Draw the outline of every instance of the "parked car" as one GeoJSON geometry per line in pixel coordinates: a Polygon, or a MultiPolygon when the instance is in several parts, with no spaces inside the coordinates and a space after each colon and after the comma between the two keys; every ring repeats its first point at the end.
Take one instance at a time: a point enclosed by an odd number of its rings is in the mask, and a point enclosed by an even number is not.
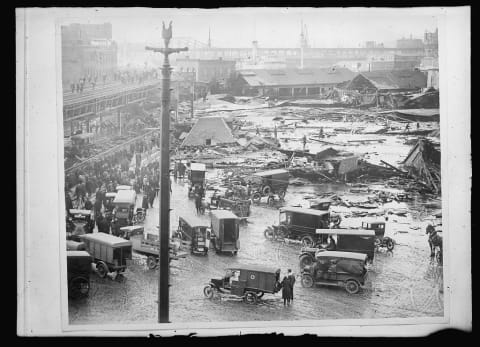
{"type": "Polygon", "coordinates": [[[251,200],[242,200],[234,199],[234,200],[223,198],[219,198],[218,209],[224,209],[232,211],[234,214],[242,220],[246,220],[250,216],[251,210],[250,205],[251,207],[251,200]]]}
{"type": "Polygon", "coordinates": [[[200,254],[207,255],[210,243],[210,238],[211,234],[210,225],[202,220],[194,216],[187,215],[181,216],[179,218],[178,228],[176,232],[176,236],[182,240],[190,243],[190,249],[192,254],[200,254]]]}
{"type": "Polygon", "coordinates": [[[270,204],[273,199],[274,194],[278,195],[279,199],[283,200],[286,194],[287,189],[289,184],[289,174],[288,170],[282,169],[277,169],[265,171],[257,172],[253,174],[253,178],[251,184],[252,192],[251,197],[252,201],[258,203],[262,197],[268,196],[269,202],[270,204]]]}
{"type": "Polygon", "coordinates": [[[368,222],[364,221],[362,224],[362,229],[373,230],[375,233],[375,247],[380,248],[386,248],[390,251],[394,250],[395,243],[394,239],[385,235],[385,227],[386,223],[383,221],[378,221],[368,222]]]}
{"type": "Polygon", "coordinates": [[[188,174],[189,183],[188,188],[188,197],[192,197],[201,190],[205,191],[205,181],[206,165],[202,163],[191,163],[190,168],[188,174]]]}
{"type": "Polygon", "coordinates": [[[251,265],[242,265],[228,268],[224,277],[219,279],[211,279],[208,285],[203,288],[204,295],[208,298],[212,299],[215,293],[222,295],[232,295],[236,297],[243,298],[244,302],[251,304],[255,304],[265,293],[274,294],[278,292],[281,288],[280,279],[280,269],[275,269],[267,267],[251,265]]]}
{"type": "Polygon", "coordinates": [[[312,247],[319,241],[320,237],[316,232],[317,229],[329,228],[330,226],[335,227],[339,224],[339,218],[327,211],[318,210],[309,208],[293,207],[284,207],[279,209],[279,224],[267,228],[264,232],[265,238],[272,240],[288,238],[291,239],[299,239],[304,247],[312,247]]]}
{"type": "Polygon", "coordinates": [[[119,190],[116,195],[113,201],[114,210],[112,224],[112,234],[119,236],[121,227],[133,225],[133,220],[136,203],[136,192],[133,190],[119,190]]]}
{"type": "Polygon", "coordinates": [[[240,247],[239,234],[239,225],[240,219],[230,211],[226,210],[215,210],[211,212],[211,241],[216,252],[231,252],[232,255],[236,254],[240,247]]]}
{"type": "Polygon", "coordinates": [[[72,298],[76,299],[88,296],[89,291],[90,287],[90,274],[92,270],[92,266],[93,258],[88,252],[84,251],[67,251],[68,294],[72,298]]]}
{"type": "Polygon", "coordinates": [[[373,230],[357,229],[317,229],[316,232],[319,237],[316,247],[302,247],[300,255],[300,267],[301,269],[307,265],[311,265],[314,261],[315,255],[319,252],[332,250],[336,251],[360,253],[366,254],[369,261],[373,261],[375,252],[375,234],[373,230]],[[333,247],[329,246],[329,235],[333,238],[335,243],[333,247]]]}
{"type": "Polygon", "coordinates": [[[366,265],[367,258],[366,254],[360,253],[333,251],[325,251],[316,253],[316,260],[312,265],[305,266],[301,273],[301,284],[303,287],[310,288],[317,285],[339,286],[344,287],[347,292],[351,294],[355,294],[359,292],[363,285],[364,287],[368,272],[366,265]]]}
{"type": "Polygon", "coordinates": [[[93,211],[89,210],[79,209],[70,209],[69,211],[70,217],[67,216],[67,240],[79,241],[79,236],[88,233],[92,233],[95,225],[93,211]]]}
{"type": "Polygon", "coordinates": [[[112,272],[121,273],[125,271],[127,267],[127,260],[132,260],[132,242],[115,236],[103,233],[97,233],[93,234],[89,234],[81,235],[80,238],[85,245],[86,250],[93,256],[99,276],[103,278],[106,277],[107,273],[112,272]]]}

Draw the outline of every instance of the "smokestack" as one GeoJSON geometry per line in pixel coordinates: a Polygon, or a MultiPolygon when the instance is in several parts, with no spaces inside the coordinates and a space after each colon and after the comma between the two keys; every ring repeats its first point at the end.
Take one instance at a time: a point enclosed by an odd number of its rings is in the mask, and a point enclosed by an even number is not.
{"type": "Polygon", "coordinates": [[[258,40],[257,42],[256,40],[252,42],[253,48],[252,57],[253,55],[253,63],[256,64],[257,64],[258,48],[258,40]]]}

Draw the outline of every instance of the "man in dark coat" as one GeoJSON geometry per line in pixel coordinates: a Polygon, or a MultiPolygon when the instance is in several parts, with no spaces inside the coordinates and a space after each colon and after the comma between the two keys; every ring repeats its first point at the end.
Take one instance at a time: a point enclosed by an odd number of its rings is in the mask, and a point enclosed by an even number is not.
{"type": "Polygon", "coordinates": [[[287,276],[285,276],[282,281],[282,296],[284,303],[284,307],[288,302],[288,305],[290,305],[290,301],[292,296],[291,292],[292,292],[291,282],[289,277],[287,276]]]}
{"type": "Polygon", "coordinates": [[[155,197],[156,193],[154,188],[153,187],[149,185],[148,194],[147,192],[150,207],[153,208],[153,204],[155,197]]]}
{"type": "Polygon", "coordinates": [[[147,193],[145,193],[143,194],[142,203],[142,208],[146,210],[149,208],[148,197],[147,193]]]}
{"type": "Polygon", "coordinates": [[[110,230],[109,229],[109,224],[107,220],[100,214],[97,219],[97,224],[98,232],[105,233],[109,234],[110,230]]]}
{"type": "Polygon", "coordinates": [[[87,198],[85,201],[84,208],[84,209],[88,210],[92,210],[93,206],[92,202],[87,198]]]}
{"type": "Polygon", "coordinates": [[[195,195],[195,201],[196,213],[199,214],[200,214],[200,210],[202,205],[202,196],[197,192],[195,195]]]}
{"type": "Polygon", "coordinates": [[[290,281],[291,287],[291,296],[290,298],[293,303],[293,290],[296,278],[295,280],[295,278],[294,274],[293,274],[291,269],[288,269],[288,273],[287,275],[290,281]]]}

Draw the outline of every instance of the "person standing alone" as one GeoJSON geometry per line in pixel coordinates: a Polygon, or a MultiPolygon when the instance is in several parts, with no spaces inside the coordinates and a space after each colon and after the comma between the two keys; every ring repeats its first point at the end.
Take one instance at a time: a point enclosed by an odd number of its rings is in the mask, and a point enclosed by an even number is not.
{"type": "Polygon", "coordinates": [[[284,306],[288,305],[286,304],[290,305],[290,303],[292,295],[292,288],[290,278],[288,275],[284,277],[281,284],[282,284],[282,297],[284,302],[284,306]]]}
{"type": "Polygon", "coordinates": [[[292,302],[293,304],[293,292],[295,281],[295,275],[293,274],[291,269],[288,269],[288,273],[287,275],[289,279],[291,288],[290,299],[292,302]]]}

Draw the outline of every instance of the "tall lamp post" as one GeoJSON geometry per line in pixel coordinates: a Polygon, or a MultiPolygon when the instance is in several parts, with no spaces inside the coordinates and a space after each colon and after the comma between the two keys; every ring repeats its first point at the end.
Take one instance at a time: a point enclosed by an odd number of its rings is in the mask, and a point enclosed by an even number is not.
{"type": "Polygon", "coordinates": [[[164,60],[162,68],[162,90],[161,135],[160,185],[159,214],[160,223],[159,234],[159,282],[158,305],[158,319],[159,323],[169,323],[169,250],[170,228],[170,176],[169,172],[170,164],[169,146],[170,136],[170,81],[171,69],[168,58],[169,54],[176,53],[189,50],[186,48],[169,48],[169,43],[172,36],[172,22],[170,21],[168,29],[163,22],[162,38],[164,39],[165,48],[146,47],[146,50],[150,50],[154,52],[161,52],[164,56],[164,60]]]}

